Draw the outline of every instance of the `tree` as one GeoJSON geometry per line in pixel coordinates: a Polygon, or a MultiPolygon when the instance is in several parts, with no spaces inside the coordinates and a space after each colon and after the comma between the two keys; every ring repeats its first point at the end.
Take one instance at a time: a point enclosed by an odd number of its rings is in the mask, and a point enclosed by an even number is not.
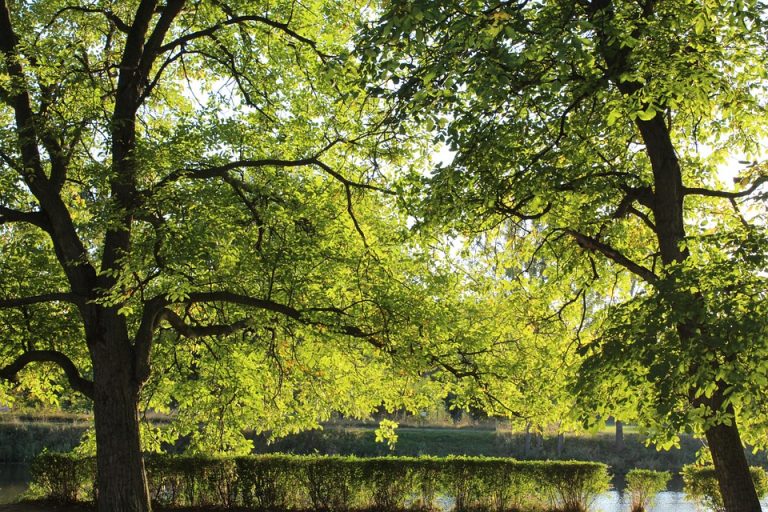
{"type": "MultiPolygon", "coordinates": [[[[150,510],[141,449],[190,432],[195,448],[245,449],[240,428],[271,429],[275,435],[316,424],[333,409],[364,416],[382,402],[415,407],[435,390],[402,369],[397,383],[383,378],[394,373],[391,348],[412,324],[405,312],[416,311],[429,280],[414,281],[402,244],[406,220],[394,211],[394,198],[381,186],[386,163],[408,146],[380,124],[376,104],[357,94],[354,63],[346,59],[346,44],[362,8],[349,2],[155,1],[74,3],[58,0],[0,3],[0,140],[0,240],[0,319],[5,329],[0,351],[0,381],[15,382],[42,395],[62,393],[58,376],[63,375],[71,388],[93,400],[97,461],[98,509],[106,512],[150,510]],[[144,409],[175,410],[178,420],[170,432],[140,432],[138,405],[144,409]]],[[[0,398],[11,399],[5,383],[0,398]]]]}
{"type": "Polygon", "coordinates": [[[397,118],[421,121],[457,154],[451,164],[438,167],[425,181],[423,217],[477,232],[504,219],[517,224],[535,252],[549,261],[566,261],[546,279],[564,292],[557,301],[588,313],[578,340],[584,358],[578,390],[584,402],[623,412],[631,410],[662,440],[686,429],[706,435],[728,512],[761,510],[743,453],[739,424],[755,439],[765,390],[754,382],[764,382],[765,324],[763,319],[765,246],[762,230],[764,166],[756,162],[742,170],[736,189],[720,185],[717,169],[734,157],[753,161],[760,158],[766,84],[764,3],[756,1],[731,2],[672,0],[541,2],[399,0],[391,2],[360,41],[360,52],[380,94],[391,99],[397,118]],[[629,300],[629,274],[643,283],[637,297],[629,300]]]}

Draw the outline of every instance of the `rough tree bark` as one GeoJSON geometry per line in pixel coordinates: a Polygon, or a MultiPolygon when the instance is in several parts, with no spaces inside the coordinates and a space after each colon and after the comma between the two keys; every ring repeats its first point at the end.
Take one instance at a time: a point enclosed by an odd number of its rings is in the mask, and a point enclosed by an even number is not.
{"type": "MultiPolygon", "coordinates": [[[[682,247],[685,239],[683,208],[685,194],[680,166],[671,139],[668,127],[659,114],[649,121],[636,121],[652,164],[654,180],[654,214],[662,261],[665,265],[684,261],[689,253],[682,247]]],[[[713,459],[716,474],[725,507],[727,512],[758,512],[762,510],[749,470],[733,409],[729,406],[726,412],[733,418],[730,425],[716,424],[705,431],[713,459]]],[[[719,390],[710,402],[711,410],[716,411],[722,410],[723,398],[719,390]]],[[[682,324],[678,326],[678,334],[683,338],[690,337],[694,326],[682,324]]]]}
{"type": "Polygon", "coordinates": [[[143,382],[137,378],[134,347],[129,340],[125,323],[115,312],[107,310],[102,316],[96,338],[89,336],[88,343],[94,370],[94,389],[93,400],[97,453],[97,508],[99,512],[115,511],[128,512],[149,512],[151,508],[141,448],[138,410],[139,396],[143,382]]]}
{"type": "MultiPolygon", "coordinates": [[[[669,128],[661,115],[657,114],[650,120],[636,119],[635,123],[646,146],[646,153],[650,159],[653,176],[653,184],[650,201],[654,217],[655,232],[663,264],[667,265],[684,262],[690,256],[685,246],[684,202],[686,193],[681,170],[669,128]]],[[[715,465],[715,470],[727,512],[760,512],[761,508],[748,466],[739,434],[735,414],[731,425],[716,424],[705,432],[715,465]]],[[[622,94],[630,96],[642,89],[643,83],[621,80],[622,73],[631,67],[630,61],[631,47],[621,45],[601,28],[598,33],[600,45],[599,50],[607,65],[606,76],[622,94]]],[[[604,27],[614,19],[614,0],[591,0],[588,10],[589,18],[599,27],[604,27]]],[[[697,326],[681,323],[677,328],[679,336],[683,339],[691,340],[697,326]]],[[[650,0],[642,5],[642,16],[650,20],[655,14],[656,1],[650,0]]],[[[711,404],[714,411],[721,410],[722,400],[714,397],[711,404]]],[[[642,30],[639,26],[632,33],[632,37],[642,37],[642,30]]]]}

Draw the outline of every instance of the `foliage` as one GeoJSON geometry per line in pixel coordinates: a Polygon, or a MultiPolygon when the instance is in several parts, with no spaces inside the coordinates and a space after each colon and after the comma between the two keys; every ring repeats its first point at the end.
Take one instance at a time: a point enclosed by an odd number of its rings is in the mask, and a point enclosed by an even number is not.
{"type": "MultiPolygon", "coordinates": [[[[722,497],[715,473],[714,467],[708,466],[687,465],[683,469],[682,473],[685,492],[689,498],[717,512],[723,512],[726,510],[724,506],[722,497]]],[[[753,465],[750,469],[750,473],[759,497],[764,497],[768,492],[768,475],[764,469],[753,465]]]]}
{"type": "Polygon", "coordinates": [[[192,506],[218,506],[231,507],[235,504],[236,488],[236,461],[231,458],[197,456],[193,457],[183,456],[162,456],[154,454],[145,458],[148,480],[151,490],[150,497],[160,505],[177,506],[182,503],[192,506]]]}
{"type": "Polygon", "coordinates": [[[30,492],[44,496],[60,503],[72,503],[92,500],[94,496],[95,468],[95,458],[85,458],[72,454],[44,452],[34,459],[30,468],[32,483],[30,487],[30,492]]]}
{"type": "MultiPolygon", "coordinates": [[[[358,50],[374,90],[391,103],[395,118],[419,122],[452,152],[452,159],[436,164],[429,175],[412,182],[414,213],[420,226],[448,225],[497,260],[497,284],[511,301],[531,300],[531,338],[523,343],[565,362],[559,374],[544,365],[544,396],[559,404],[569,404],[568,392],[558,390],[558,384],[570,379],[584,423],[591,425],[609,416],[638,423],[663,447],[673,447],[680,432],[702,434],[715,424],[728,423],[736,411],[750,443],[764,443],[766,324],[765,192],[766,172],[760,140],[765,136],[764,99],[767,88],[765,2],[668,0],[663,2],[522,2],[397,0],[389,2],[358,39],[358,50]],[[562,342],[543,350],[542,338],[560,329],[562,342]],[[722,183],[719,170],[727,166],[736,184],[722,183]]],[[[501,396],[522,404],[512,390],[501,396]]]]}
{"type": "Polygon", "coordinates": [[[296,476],[291,470],[291,466],[286,456],[281,455],[263,456],[255,457],[246,456],[236,458],[238,495],[244,507],[251,509],[268,511],[275,510],[287,510],[290,504],[300,503],[299,492],[296,485],[296,476]]]}
{"type": "Polygon", "coordinates": [[[40,0],[28,5],[4,1],[0,66],[0,117],[9,128],[0,134],[0,283],[0,325],[7,335],[0,347],[0,401],[7,404],[21,396],[53,404],[72,401],[72,389],[91,396],[95,385],[117,393],[118,383],[98,383],[94,347],[117,345],[103,352],[102,364],[114,363],[119,353],[137,373],[124,382],[140,409],[174,413],[171,425],[145,425],[141,437],[144,449],[154,451],[185,436],[198,452],[249,453],[251,446],[242,431],[268,432],[274,437],[315,427],[335,410],[352,417],[366,417],[379,407],[420,410],[447,393],[446,384],[420,378],[427,372],[445,371],[437,360],[445,351],[429,346],[432,339],[445,340],[461,299],[440,302],[441,295],[461,287],[460,279],[432,266],[431,251],[409,234],[407,215],[397,209],[399,184],[392,176],[393,165],[406,170],[419,162],[408,150],[419,143],[383,121],[381,106],[360,88],[357,62],[349,54],[349,41],[364,10],[364,2],[180,2],[154,9],[139,1],[78,7],[59,0],[40,0]],[[28,144],[27,127],[41,143],[28,144]],[[124,64],[139,54],[142,66],[124,64]],[[141,12],[150,13],[143,33],[141,12]],[[93,341],[108,332],[109,340],[93,341]]]}
{"type": "Polygon", "coordinates": [[[29,462],[45,449],[56,452],[64,452],[72,450],[79,442],[87,426],[81,424],[77,425],[62,423],[54,423],[42,421],[34,422],[7,422],[0,421],[0,462],[29,462]]]}
{"type": "Polygon", "coordinates": [[[653,505],[653,501],[656,494],[665,490],[672,475],[667,471],[658,471],[642,469],[633,469],[626,474],[626,491],[624,492],[629,493],[631,512],[643,512],[653,505]]]}
{"type": "MultiPolygon", "coordinates": [[[[166,506],[241,506],[251,510],[268,511],[293,509],[340,511],[365,509],[384,512],[406,510],[414,494],[421,497],[412,504],[429,510],[437,506],[436,497],[442,496],[454,499],[457,511],[488,510],[503,512],[532,506],[571,511],[585,510],[594,497],[609,488],[606,466],[597,463],[577,462],[517,461],[513,459],[469,457],[427,458],[393,457],[371,458],[276,455],[265,455],[230,458],[214,458],[199,456],[170,456],[157,454],[147,459],[151,495],[156,503],[166,506]]],[[[93,485],[93,459],[46,453],[37,458],[34,475],[34,487],[42,496],[61,501],[87,498],[85,491],[93,485]]]]}

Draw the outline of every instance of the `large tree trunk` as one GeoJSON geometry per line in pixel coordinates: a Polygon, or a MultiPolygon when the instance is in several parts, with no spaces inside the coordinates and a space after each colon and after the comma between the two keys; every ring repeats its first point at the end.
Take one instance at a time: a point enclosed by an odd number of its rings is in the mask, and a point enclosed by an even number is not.
{"type": "MultiPolygon", "coordinates": [[[[683,206],[685,196],[681,171],[668,128],[661,115],[656,115],[651,121],[637,121],[651,161],[654,179],[653,208],[662,261],[665,265],[682,262],[688,257],[688,250],[682,247],[685,237],[683,206]]],[[[762,511],[749,470],[732,407],[722,412],[729,412],[734,422],[730,425],[719,424],[707,430],[706,435],[715,466],[716,474],[726,512],[758,512],[762,511]]],[[[724,397],[719,389],[709,403],[715,414],[723,409],[724,397]]],[[[692,337],[696,327],[682,322],[678,327],[679,336],[684,339],[692,337]]],[[[718,386],[722,389],[726,383],[718,382],[718,386]]]]}
{"type": "Polygon", "coordinates": [[[135,378],[134,351],[120,325],[106,330],[106,334],[114,335],[90,346],[94,370],[94,410],[97,452],[97,508],[99,512],[149,512],[151,508],[140,442],[138,404],[141,385],[135,378]]]}
{"type": "MultiPolygon", "coordinates": [[[[758,512],[762,510],[750,472],[743,445],[739,433],[733,408],[729,405],[725,411],[730,414],[733,419],[731,425],[720,424],[710,428],[705,432],[714,464],[716,475],[723,500],[723,505],[728,512],[758,512]]],[[[718,391],[715,401],[720,402],[722,399],[718,391]]]]}

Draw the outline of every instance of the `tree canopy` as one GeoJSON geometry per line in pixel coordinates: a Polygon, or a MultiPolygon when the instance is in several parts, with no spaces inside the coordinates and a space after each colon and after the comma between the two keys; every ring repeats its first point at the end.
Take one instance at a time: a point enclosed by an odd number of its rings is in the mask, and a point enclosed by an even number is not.
{"type": "MultiPolygon", "coordinates": [[[[766,68],[765,5],[761,2],[675,1],[614,2],[607,0],[568,2],[404,1],[392,1],[361,39],[361,52],[376,91],[389,99],[396,116],[424,122],[456,155],[451,164],[438,166],[425,182],[422,216],[434,222],[448,222],[466,232],[481,231],[504,221],[513,224],[511,251],[525,245],[545,262],[560,261],[541,274],[554,302],[585,311],[576,340],[582,361],[576,386],[588,421],[597,412],[638,420],[665,443],[684,430],[707,435],[718,468],[728,510],[758,510],[744,462],[730,460],[726,454],[740,450],[736,421],[752,442],[762,442],[764,363],[765,346],[764,163],[766,68]],[[734,186],[721,182],[720,170],[727,165],[736,177],[734,186]],[[729,429],[732,449],[723,450],[723,433],[729,429]]],[[[512,270],[529,276],[524,266],[512,270]]]]}

